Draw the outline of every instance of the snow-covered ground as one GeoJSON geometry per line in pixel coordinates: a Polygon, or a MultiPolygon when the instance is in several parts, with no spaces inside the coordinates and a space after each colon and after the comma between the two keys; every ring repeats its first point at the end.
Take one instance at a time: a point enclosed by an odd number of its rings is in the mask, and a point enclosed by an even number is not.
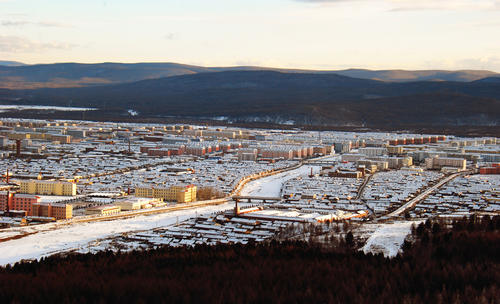
{"type": "Polygon", "coordinates": [[[96,110],[96,108],[87,108],[71,107],[49,106],[27,105],[0,105],[0,112],[5,112],[9,110],[45,110],[66,111],[89,111],[96,110]]]}
{"type": "Polygon", "coordinates": [[[366,242],[362,250],[366,253],[370,252],[375,253],[383,253],[387,257],[395,257],[400,251],[405,238],[411,231],[411,224],[419,225],[420,221],[404,221],[402,222],[397,222],[386,224],[378,224],[376,229],[366,242]]]}
{"type": "Polygon", "coordinates": [[[257,196],[276,197],[280,197],[281,190],[285,182],[291,179],[302,175],[304,176],[310,173],[312,167],[313,169],[313,173],[318,173],[319,167],[313,166],[303,166],[299,168],[289,171],[266,177],[247,183],[240,193],[243,196],[257,196]]]}
{"type": "Polygon", "coordinates": [[[172,225],[176,223],[198,215],[211,213],[226,210],[232,208],[233,204],[227,203],[222,205],[205,207],[196,209],[183,210],[151,216],[141,216],[127,219],[110,221],[70,225],[53,230],[54,224],[36,226],[30,227],[40,232],[25,237],[0,243],[0,265],[4,265],[14,263],[24,259],[36,259],[56,253],[84,247],[90,242],[127,232],[145,230],[172,225]]]}
{"type": "MultiPolygon", "coordinates": [[[[90,243],[124,233],[135,231],[140,231],[169,226],[196,216],[230,209],[234,207],[231,202],[216,206],[211,206],[195,209],[183,210],[167,213],[110,221],[68,225],[60,227],[60,225],[54,223],[36,226],[13,228],[0,232],[0,238],[5,238],[17,235],[33,233],[24,237],[0,243],[0,265],[12,264],[24,259],[38,259],[52,254],[85,248],[90,243]]],[[[290,179],[310,173],[311,166],[304,166],[297,169],[249,182],[242,190],[241,195],[267,196],[278,197],[285,182],[290,179]]],[[[317,167],[312,167],[315,174],[320,169],[317,167]]]]}

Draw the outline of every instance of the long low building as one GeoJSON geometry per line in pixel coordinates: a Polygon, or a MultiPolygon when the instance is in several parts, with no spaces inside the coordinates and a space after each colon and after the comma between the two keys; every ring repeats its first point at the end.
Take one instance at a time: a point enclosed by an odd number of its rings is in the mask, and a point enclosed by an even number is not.
{"type": "Polygon", "coordinates": [[[104,206],[99,206],[86,209],[85,212],[86,215],[110,215],[117,214],[121,212],[121,208],[119,206],[113,205],[106,205],[104,206]]]}
{"type": "Polygon", "coordinates": [[[145,209],[155,207],[159,207],[167,205],[160,200],[162,199],[154,198],[131,197],[127,197],[127,198],[115,201],[114,203],[115,205],[120,207],[122,211],[126,211],[135,210],[145,209]]]}
{"type": "Polygon", "coordinates": [[[461,170],[465,170],[466,168],[466,160],[464,159],[456,158],[434,157],[432,158],[426,158],[425,160],[426,168],[429,169],[441,169],[444,167],[452,167],[457,168],[461,170]]]}
{"type": "Polygon", "coordinates": [[[138,197],[157,198],[162,199],[166,201],[175,201],[179,203],[193,202],[197,200],[197,187],[194,185],[177,185],[163,188],[159,187],[158,188],[152,187],[137,187],[135,190],[135,195],[138,197]]]}

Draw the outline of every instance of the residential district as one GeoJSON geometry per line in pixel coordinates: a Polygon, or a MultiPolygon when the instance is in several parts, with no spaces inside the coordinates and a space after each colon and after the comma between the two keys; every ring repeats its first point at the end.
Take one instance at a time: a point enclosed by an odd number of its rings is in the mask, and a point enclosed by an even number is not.
{"type": "MultiPolygon", "coordinates": [[[[174,212],[178,210],[199,210],[208,206],[222,206],[209,214],[197,214],[166,226],[115,236],[94,246],[98,250],[112,247],[120,249],[134,243],[134,248],[164,245],[176,246],[202,244],[235,243],[292,237],[316,226],[322,229],[338,222],[374,223],[391,220],[414,221],[434,217],[460,217],[471,214],[484,215],[500,215],[500,138],[463,138],[447,135],[370,132],[350,132],[252,129],[187,125],[174,125],[2,119],[0,123],[0,226],[4,232],[23,227],[39,227],[56,223],[59,227],[174,212]]],[[[89,250],[90,246],[79,251],[89,250]]]]}

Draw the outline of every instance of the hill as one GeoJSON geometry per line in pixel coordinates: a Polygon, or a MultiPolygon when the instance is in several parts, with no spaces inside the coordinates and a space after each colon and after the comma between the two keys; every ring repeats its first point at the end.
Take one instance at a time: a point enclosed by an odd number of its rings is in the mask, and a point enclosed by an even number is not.
{"type": "Polygon", "coordinates": [[[475,82],[480,83],[495,83],[499,84],[500,82],[500,77],[485,77],[487,78],[480,79],[475,81],[475,82]]]}
{"type": "Polygon", "coordinates": [[[20,62],[14,61],[0,61],[0,66],[9,66],[13,67],[18,66],[24,66],[25,64],[20,62]]]}
{"type": "Polygon", "coordinates": [[[69,63],[57,63],[53,64],[25,65],[21,66],[4,66],[0,65],[0,88],[22,89],[80,87],[133,82],[149,79],[210,72],[233,71],[273,71],[285,73],[336,74],[356,78],[379,80],[389,82],[403,82],[428,80],[433,81],[471,81],[498,75],[489,71],[420,71],[386,70],[376,71],[355,69],[336,71],[321,71],[244,66],[228,67],[205,67],[172,63],[105,63],[91,64],[69,63]]]}
{"type": "Polygon", "coordinates": [[[140,117],[169,117],[174,116],[196,118],[223,119],[234,122],[290,123],[300,125],[331,125],[384,126],[388,124],[402,126],[410,124],[457,125],[500,125],[500,84],[492,82],[420,82],[394,83],[354,78],[333,74],[284,73],[271,71],[227,71],[210,73],[199,73],[155,79],[123,84],[78,88],[23,90],[18,91],[6,90],[0,91],[0,99],[7,103],[15,99],[19,103],[45,105],[96,107],[117,115],[124,115],[130,109],[140,112],[140,117]]]}
{"type": "Polygon", "coordinates": [[[461,70],[457,71],[435,70],[419,70],[415,71],[401,70],[375,70],[353,69],[347,69],[349,70],[338,71],[334,72],[341,75],[357,78],[361,78],[393,82],[433,81],[450,81],[469,82],[488,77],[499,75],[494,72],[482,70],[461,70]]]}

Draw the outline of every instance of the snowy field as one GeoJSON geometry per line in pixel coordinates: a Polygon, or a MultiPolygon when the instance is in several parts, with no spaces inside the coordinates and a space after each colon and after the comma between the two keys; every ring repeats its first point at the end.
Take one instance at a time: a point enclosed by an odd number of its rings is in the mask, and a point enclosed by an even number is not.
{"type": "Polygon", "coordinates": [[[228,203],[216,206],[211,206],[195,209],[183,210],[151,216],[141,216],[127,219],[111,221],[69,225],[58,229],[54,229],[54,224],[43,225],[30,227],[30,232],[39,230],[39,232],[25,237],[0,243],[0,265],[12,264],[23,259],[36,259],[53,254],[67,251],[84,247],[91,242],[123,233],[133,231],[141,231],[171,225],[202,214],[208,214],[229,209],[233,207],[232,203],[228,203]]]}
{"type": "Polygon", "coordinates": [[[85,108],[71,107],[49,106],[24,105],[0,105],[0,112],[5,112],[11,110],[44,110],[65,111],[92,111],[97,109],[95,108],[85,108]]]}
{"type": "MultiPolygon", "coordinates": [[[[14,228],[0,232],[0,238],[36,232],[21,238],[0,243],[0,265],[4,265],[17,262],[23,259],[38,259],[52,254],[85,248],[90,243],[124,233],[135,231],[143,231],[155,228],[169,226],[199,215],[208,214],[233,208],[233,203],[227,203],[222,205],[205,207],[196,209],[183,210],[156,215],[138,217],[111,221],[69,225],[56,228],[58,224],[48,224],[28,227],[14,228]]],[[[286,181],[297,176],[309,174],[312,166],[305,166],[294,170],[260,179],[249,183],[242,189],[242,195],[269,196],[280,196],[281,188],[286,181]]]]}
{"type": "MultiPolygon", "coordinates": [[[[231,203],[227,203],[222,205],[205,207],[196,209],[183,210],[162,214],[110,221],[68,225],[56,228],[57,224],[47,224],[43,225],[8,229],[0,233],[0,238],[29,233],[35,233],[21,238],[0,243],[0,265],[12,264],[24,259],[37,259],[57,253],[73,250],[80,250],[88,246],[88,244],[99,240],[134,231],[143,231],[155,228],[169,226],[196,216],[230,209],[235,206],[231,203]]],[[[297,176],[309,174],[311,166],[304,166],[294,170],[267,177],[249,183],[242,189],[242,195],[269,196],[280,197],[281,187],[286,181],[297,176]]]]}
{"type": "Polygon", "coordinates": [[[385,257],[395,257],[400,251],[405,238],[411,231],[411,225],[414,224],[418,226],[421,221],[405,221],[403,222],[398,222],[387,224],[378,224],[376,229],[366,242],[362,250],[366,253],[370,252],[375,253],[383,253],[385,257]]]}
{"type": "MultiPolygon", "coordinates": [[[[0,265],[12,264],[23,259],[37,259],[57,253],[70,251],[87,252],[91,245],[124,233],[144,231],[156,228],[170,226],[199,215],[228,210],[234,207],[233,203],[227,203],[222,205],[205,207],[196,209],[183,210],[162,214],[110,221],[68,225],[61,227],[54,223],[42,225],[7,229],[0,232],[0,238],[5,238],[21,234],[31,234],[19,239],[11,240],[0,243],[0,265]]],[[[410,232],[412,224],[418,225],[421,221],[407,221],[384,224],[364,224],[360,227],[361,233],[369,236],[362,250],[365,252],[382,253],[387,257],[395,257],[400,251],[405,238],[410,232]]],[[[264,196],[276,197],[281,196],[281,191],[284,183],[290,179],[310,174],[312,167],[315,174],[320,170],[318,166],[304,166],[297,169],[256,180],[248,183],[241,191],[241,195],[264,196]]],[[[107,249],[105,240],[97,249],[102,250],[107,249]]]]}
{"type": "Polygon", "coordinates": [[[239,195],[246,196],[256,196],[277,197],[281,197],[281,190],[285,182],[291,179],[295,178],[299,176],[304,176],[310,174],[311,168],[313,168],[313,173],[318,173],[320,168],[316,166],[303,166],[299,168],[289,171],[266,177],[247,183],[239,195]]]}

